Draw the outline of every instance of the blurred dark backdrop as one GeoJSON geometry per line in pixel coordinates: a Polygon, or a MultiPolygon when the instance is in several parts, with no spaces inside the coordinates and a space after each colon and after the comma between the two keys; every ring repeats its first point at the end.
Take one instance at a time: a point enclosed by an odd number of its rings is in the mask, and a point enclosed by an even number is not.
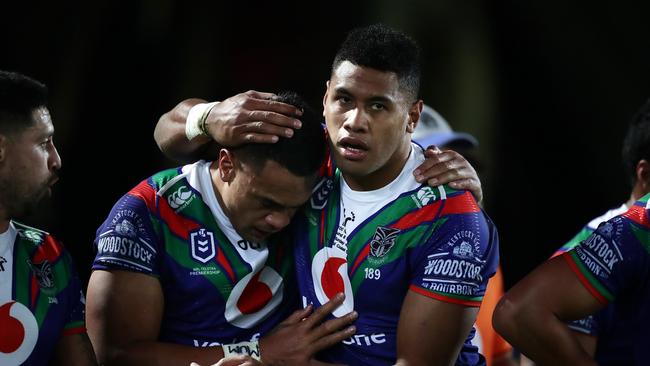
{"type": "Polygon", "coordinates": [[[380,21],[404,30],[417,39],[423,48],[425,61],[423,99],[447,118],[456,129],[472,133],[479,139],[486,208],[500,229],[502,262],[508,286],[532,269],[594,217],[626,200],[629,190],[620,163],[620,149],[627,122],[650,94],[650,21],[650,2],[583,3],[536,1],[455,1],[451,0],[286,2],[199,2],[166,0],[126,1],[97,0],[85,2],[26,1],[0,5],[0,69],[23,72],[45,82],[50,88],[50,107],[57,132],[56,142],[63,160],[62,178],[48,207],[27,222],[45,228],[64,241],[77,260],[81,274],[86,280],[92,257],[91,245],[95,232],[116,199],[152,173],[175,164],[162,158],[151,135],[159,116],[187,97],[221,99],[249,89],[268,91],[293,89],[305,95],[312,104],[319,108],[331,59],[348,29],[380,21]]]}

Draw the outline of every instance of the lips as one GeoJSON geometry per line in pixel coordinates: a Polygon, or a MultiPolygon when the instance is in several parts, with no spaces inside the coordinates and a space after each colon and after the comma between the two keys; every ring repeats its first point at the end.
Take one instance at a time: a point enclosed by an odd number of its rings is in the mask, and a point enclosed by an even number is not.
{"type": "Polygon", "coordinates": [[[50,178],[48,182],[48,186],[51,187],[57,183],[59,179],[58,175],[55,175],[50,178]]]}
{"type": "Polygon", "coordinates": [[[337,145],[341,151],[343,157],[348,160],[357,161],[365,159],[368,153],[369,148],[367,143],[360,139],[353,137],[344,137],[338,141],[337,145]]]}
{"type": "Polygon", "coordinates": [[[272,234],[273,234],[273,231],[271,231],[261,230],[256,228],[252,228],[252,234],[255,238],[256,240],[261,241],[265,240],[266,238],[272,234]]]}

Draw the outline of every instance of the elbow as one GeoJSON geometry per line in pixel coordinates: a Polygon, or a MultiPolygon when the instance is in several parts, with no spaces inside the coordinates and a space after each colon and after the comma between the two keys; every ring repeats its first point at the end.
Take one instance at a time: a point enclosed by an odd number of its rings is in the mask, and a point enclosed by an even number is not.
{"type": "Polygon", "coordinates": [[[492,321],[494,329],[505,339],[511,342],[511,339],[515,336],[517,327],[517,320],[521,311],[521,307],[506,295],[501,298],[494,311],[492,321]]]}

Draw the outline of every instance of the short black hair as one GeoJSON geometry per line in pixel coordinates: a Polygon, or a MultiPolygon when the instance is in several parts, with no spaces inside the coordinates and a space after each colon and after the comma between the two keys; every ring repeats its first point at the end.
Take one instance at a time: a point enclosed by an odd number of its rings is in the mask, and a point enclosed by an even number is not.
{"type": "Polygon", "coordinates": [[[343,61],[348,61],[356,65],[372,68],[384,72],[394,72],[397,76],[401,87],[414,102],[419,98],[421,72],[420,59],[420,49],[416,42],[405,33],[388,27],[382,24],[375,24],[365,27],[353,29],[342,44],[337,52],[332,65],[332,74],[343,61]]]}
{"type": "Polygon", "coordinates": [[[20,73],[0,70],[0,133],[5,134],[13,134],[21,130],[30,126],[33,121],[30,114],[37,108],[46,106],[47,102],[47,87],[42,83],[20,73]]]}
{"type": "Polygon", "coordinates": [[[631,185],[634,185],[636,181],[636,166],[640,160],[644,159],[650,162],[650,99],[648,99],[642,107],[637,112],[630,123],[623,143],[622,154],[623,163],[625,171],[630,181],[631,185]]]}
{"type": "Polygon", "coordinates": [[[302,123],[301,128],[295,129],[292,138],[280,137],[276,143],[250,143],[230,150],[242,160],[253,165],[257,169],[262,169],[267,160],[272,160],[289,170],[292,174],[302,177],[309,177],[317,173],[324,161],[326,149],[326,139],[320,115],[315,112],[297,93],[289,91],[278,93],[276,100],[300,108],[303,112],[302,116],[298,117],[302,123]]]}

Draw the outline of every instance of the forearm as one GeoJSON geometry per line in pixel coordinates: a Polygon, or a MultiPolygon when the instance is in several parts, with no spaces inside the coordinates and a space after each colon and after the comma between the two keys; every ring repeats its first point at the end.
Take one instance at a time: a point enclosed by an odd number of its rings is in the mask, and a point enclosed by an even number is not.
{"type": "Polygon", "coordinates": [[[500,303],[494,318],[495,329],[516,348],[528,357],[535,361],[537,365],[597,365],[595,361],[588,355],[580,344],[572,331],[559,319],[553,313],[540,308],[534,305],[516,306],[505,297],[500,303]]]}
{"type": "Polygon", "coordinates": [[[66,335],[59,340],[53,357],[50,361],[50,365],[55,366],[92,366],[97,365],[95,354],[91,343],[86,333],[80,333],[76,334],[66,335]]]}
{"type": "Polygon", "coordinates": [[[205,148],[212,140],[209,136],[198,136],[191,140],[188,140],[185,133],[185,125],[187,116],[191,108],[198,103],[204,103],[204,100],[195,98],[185,100],[180,103],[170,111],[162,115],[158,122],[154,131],[154,138],[158,146],[165,156],[173,160],[181,162],[190,162],[195,161],[201,158],[201,154],[205,148]]]}
{"type": "Polygon", "coordinates": [[[145,366],[150,365],[163,366],[188,365],[192,362],[196,362],[203,365],[211,365],[219,361],[223,356],[222,346],[208,347],[201,348],[168,343],[149,341],[141,341],[111,349],[103,360],[100,360],[100,364],[108,366],[113,365],[124,365],[145,366]]]}

